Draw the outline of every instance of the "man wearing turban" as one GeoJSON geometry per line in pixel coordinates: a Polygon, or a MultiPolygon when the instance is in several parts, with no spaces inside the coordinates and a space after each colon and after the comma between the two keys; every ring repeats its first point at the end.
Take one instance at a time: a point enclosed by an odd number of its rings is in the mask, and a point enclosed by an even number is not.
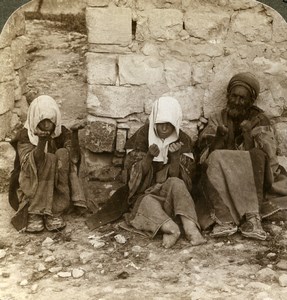
{"type": "Polygon", "coordinates": [[[197,146],[198,153],[197,157],[200,174],[197,187],[195,192],[200,199],[197,204],[198,216],[203,229],[213,225],[212,236],[216,237],[232,235],[239,230],[243,236],[261,240],[265,240],[267,236],[266,232],[262,229],[261,219],[271,215],[280,209],[280,205],[270,202],[279,198],[269,199],[270,194],[287,196],[287,184],[283,169],[278,163],[276,153],[276,140],[268,117],[254,103],[260,91],[259,82],[252,73],[239,73],[232,77],[227,87],[227,104],[225,109],[210,116],[208,124],[200,134],[197,146]]]}

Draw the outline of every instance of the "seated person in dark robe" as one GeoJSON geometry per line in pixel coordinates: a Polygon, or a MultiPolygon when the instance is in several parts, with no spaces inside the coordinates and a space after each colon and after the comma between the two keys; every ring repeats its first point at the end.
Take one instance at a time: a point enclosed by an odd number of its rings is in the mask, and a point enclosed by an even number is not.
{"type": "Polygon", "coordinates": [[[126,214],[126,221],[132,226],[138,230],[142,230],[153,238],[159,231],[163,233],[163,247],[168,248],[172,247],[176,242],[180,235],[180,229],[179,224],[183,226],[183,230],[186,238],[193,245],[198,245],[207,241],[201,235],[193,200],[189,191],[191,188],[191,174],[193,163],[189,155],[192,149],[191,138],[180,129],[182,117],[182,110],[177,100],[171,97],[160,97],[153,105],[152,111],[149,119],[149,123],[140,128],[127,142],[125,147],[127,151],[125,163],[125,168],[127,171],[129,192],[128,201],[130,205],[130,212],[126,214]]]}
{"type": "Polygon", "coordinates": [[[200,134],[197,146],[198,152],[197,158],[201,176],[196,188],[196,192],[200,199],[197,203],[197,211],[201,227],[205,229],[214,224],[212,235],[216,237],[231,235],[239,230],[244,237],[266,240],[267,234],[262,228],[261,219],[271,215],[280,209],[275,202],[275,197],[287,196],[287,185],[285,171],[278,163],[276,154],[277,146],[272,127],[268,118],[261,109],[254,105],[260,90],[259,81],[250,73],[239,73],[231,78],[227,88],[227,103],[226,108],[211,115],[205,128],[200,134]],[[274,206],[270,205],[270,201],[274,201],[274,206]]]}
{"type": "Polygon", "coordinates": [[[29,107],[26,121],[23,128],[16,135],[15,139],[11,142],[16,151],[16,157],[12,174],[10,181],[9,194],[9,201],[12,207],[17,211],[15,216],[12,219],[12,223],[17,230],[29,232],[41,232],[45,226],[47,230],[52,231],[59,230],[65,227],[65,222],[62,216],[72,204],[76,207],[86,208],[85,197],[77,173],[77,166],[80,161],[80,149],[78,141],[78,129],[83,128],[83,124],[78,123],[73,126],[71,131],[61,124],[61,116],[59,108],[54,99],[49,96],[43,95],[33,100],[29,107]]]}

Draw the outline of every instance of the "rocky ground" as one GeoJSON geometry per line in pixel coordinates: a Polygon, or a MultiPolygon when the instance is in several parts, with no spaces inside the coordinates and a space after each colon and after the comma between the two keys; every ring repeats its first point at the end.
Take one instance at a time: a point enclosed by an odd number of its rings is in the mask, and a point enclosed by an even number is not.
{"type": "MultiPolygon", "coordinates": [[[[39,234],[17,233],[9,222],[13,212],[8,203],[7,194],[0,195],[0,300],[33,299],[41,300],[50,299],[162,299],[229,299],[274,300],[287,299],[287,225],[283,222],[268,222],[263,224],[268,233],[268,241],[247,240],[238,233],[231,237],[214,239],[209,236],[208,232],[203,232],[208,242],[204,245],[193,247],[182,237],[172,249],[162,249],[160,235],[153,240],[139,234],[122,229],[120,221],[91,231],[86,227],[84,217],[72,213],[66,216],[67,226],[62,232],[54,233],[44,231],[39,234]]],[[[54,97],[61,106],[64,122],[68,125],[77,118],[85,118],[85,103],[86,87],[84,55],[86,49],[86,36],[77,32],[69,32],[55,26],[55,22],[34,20],[27,22],[27,43],[29,51],[29,64],[28,77],[29,95],[31,99],[39,93],[46,93],[54,97]]],[[[97,205],[109,196],[120,183],[94,181],[89,183],[88,193],[97,205]]]]}

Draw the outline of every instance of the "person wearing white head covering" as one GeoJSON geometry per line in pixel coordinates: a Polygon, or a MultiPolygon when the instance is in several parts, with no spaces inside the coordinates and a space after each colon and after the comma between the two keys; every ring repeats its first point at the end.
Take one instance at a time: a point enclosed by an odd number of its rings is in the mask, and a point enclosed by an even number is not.
{"type": "Polygon", "coordinates": [[[12,219],[12,223],[17,230],[25,230],[28,232],[37,232],[42,231],[45,227],[50,231],[59,230],[66,227],[62,215],[73,202],[74,206],[86,207],[84,194],[82,190],[76,174],[76,165],[80,160],[80,149],[78,143],[78,130],[83,127],[83,124],[76,124],[73,128],[72,132],[61,124],[61,114],[58,106],[55,100],[51,96],[44,95],[38,97],[32,101],[29,107],[24,128],[19,131],[12,143],[16,151],[15,167],[11,177],[9,189],[9,201],[12,207],[17,211],[15,216],[12,219]]]}
{"type": "Polygon", "coordinates": [[[207,241],[201,235],[194,206],[194,203],[190,193],[193,162],[190,157],[192,147],[192,143],[190,137],[180,129],[182,118],[182,111],[179,103],[174,97],[162,97],[154,102],[148,123],[141,127],[127,142],[125,147],[128,153],[125,160],[125,170],[127,173],[127,182],[129,189],[128,201],[131,208],[130,213],[126,214],[126,222],[139,230],[143,230],[153,238],[160,230],[163,234],[163,246],[168,249],[175,244],[180,235],[180,231],[175,219],[178,219],[182,222],[186,237],[192,245],[198,245],[207,241]]]}

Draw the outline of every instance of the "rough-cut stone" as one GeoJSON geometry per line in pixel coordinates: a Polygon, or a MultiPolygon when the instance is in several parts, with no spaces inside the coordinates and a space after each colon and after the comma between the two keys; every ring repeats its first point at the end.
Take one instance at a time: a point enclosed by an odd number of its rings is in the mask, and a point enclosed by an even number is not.
{"type": "Polygon", "coordinates": [[[13,147],[7,142],[0,142],[0,154],[1,152],[0,161],[0,192],[2,193],[7,190],[9,182],[10,174],[13,169],[14,162],[15,156],[15,151],[13,147]]]}
{"type": "Polygon", "coordinates": [[[13,79],[14,75],[14,67],[13,62],[11,56],[11,51],[10,47],[7,47],[3,49],[0,49],[0,63],[1,67],[0,78],[0,83],[6,81],[10,81],[13,79]]]}
{"type": "Polygon", "coordinates": [[[281,276],[280,274],[279,281],[279,285],[282,287],[287,287],[287,274],[282,274],[281,276]]]}
{"type": "Polygon", "coordinates": [[[87,106],[88,112],[92,115],[104,117],[123,118],[133,113],[139,113],[143,112],[143,103],[145,100],[150,98],[149,91],[146,87],[127,87],[105,86],[107,87],[99,86],[93,86],[89,85],[88,93],[87,106]]]}
{"type": "Polygon", "coordinates": [[[276,272],[273,270],[269,268],[264,268],[262,269],[256,273],[256,278],[260,280],[260,281],[267,282],[277,281],[278,276],[276,272]]]}
{"type": "Polygon", "coordinates": [[[272,37],[272,18],[264,14],[260,11],[250,10],[244,11],[239,11],[232,23],[231,28],[232,32],[245,37],[248,42],[255,41],[269,42],[272,37]]]}
{"type": "Polygon", "coordinates": [[[87,5],[93,7],[105,7],[109,5],[110,0],[87,0],[87,5]]]}
{"type": "Polygon", "coordinates": [[[197,120],[201,116],[203,108],[202,104],[203,104],[202,100],[204,96],[204,92],[201,88],[193,87],[185,87],[178,91],[170,92],[166,94],[165,95],[165,96],[169,95],[177,99],[179,102],[182,108],[183,114],[183,119],[186,120],[197,120]]]}
{"type": "Polygon", "coordinates": [[[119,152],[125,152],[125,148],[124,148],[127,138],[127,130],[118,128],[117,130],[116,143],[116,150],[119,152]]]}
{"type": "Polygon", "coordinates": [[[89,51],[91,52],[98,53],[111,54],[109,53],[118,54],[127,54],[132,53],[132,50],[130,48],[130,47],[132,44],[128,46],[115,45],[105,44],[90,44],[89,47],[89,51]]]}
{"type": "Polygon", "coordinates": [[[87,79],[89,84],[90,84],[116,85],[117,73],[117,57],[114,55],[106,55],[90,53],[87,53],[86,57],[87,59],[87,79]]]}
{"type": "Polygon", "coordinates": [[[8,82],[4,82],[0,83],[0,116],[8,111],[13,109],[14,103],[14,81],[6,81],[8,82]]]}
{"type": "Polygon", "coordinates": [[[149,57],[142,55],[133,54],[128,56],[119,56],[119,76],[121,85],[127,84],[138,85],[148,84],[153,85],[157,84],[164,83],[164,68],[163,64],[160,60],[155,57],[149,57]]]}
{"type": "Polygon", "coordinates": [[[239,0],[241,1],[235,0],[229,0],[225,1],[225,6],[232,8],[234,10],[238,10],[242,9],[243,10],[247,9],[252,8],[258,5],[258,1],[252,0],[239,0]]]}
{"type": "Polygon", "coordinates": [[[128,8],[94,8],[88,7],[86,10],[86,18],[88,33],[88,39],[89,43],[109,44],[113,44],[122,45],[126,46],[130,44],[132,40],[132,19],[131,10],[128,8]]]}
{"type": "Polygon", "coordinates": [[[168,87],[171,89],[182,86],[189,86],[191,82],[191,73],[192,69],[190,63],[170,58],[172,59],[169,59],[164,62],[165,76],[167,83],[168,87]]]}
{"type": "Polygon", "coordinates": [[[281,122],[274,125],[274,126],[276,134],[276,137],[278,145],[278,154],[286,156],[287,154],[287,122],[281,122]]]}
{"type": "Polygon", "coordinates": [[[20,68],[25,66],[26,64],[26,47],[25,38],[21,36],[13,40],[11,44],[11,55],[14,65],[14,69],[20,69],[20,68]]]}
{"type": "Polygon", "coordinates": [[[191,36],[209,41],[213,41],[218,42],[222,41],[226,36],[228,31],[230,20],[230,15],[223,11],[217,10],[219,11],[209,11],[203,7],[199,10],[195,10],[191,8],[185,13],[184,19],[185,29],[191,36]]]}
{"type": "Polygon", "coordinates": [[[183,28],[183,15],[180,10],[172,9],[151,9],[153,10],[148,10],[143,13],[139,14],[139,20],[137,26],[136,39],[143,40],[141,39],[146,39],[146,40],[150,37],[157,40],[161,41],[173,39],[177,38],[180,32],[183,28]]]}
{"type": "Polygon", "coordinates": [[[83,13],[86,6],[86,1],[80,0],[44,0],[40,11],[43,14],[76,14],[83,13]]]}
{"type": "Polygon", "coordinates": [[[88,116],[88,124],[86,132],[86,137],[85,144],[86,148],[93,152],[112,152],[115,146],[116,132],[116,121],[112,119],[106,118],[101,118],[90,116],[88,116]]]}

